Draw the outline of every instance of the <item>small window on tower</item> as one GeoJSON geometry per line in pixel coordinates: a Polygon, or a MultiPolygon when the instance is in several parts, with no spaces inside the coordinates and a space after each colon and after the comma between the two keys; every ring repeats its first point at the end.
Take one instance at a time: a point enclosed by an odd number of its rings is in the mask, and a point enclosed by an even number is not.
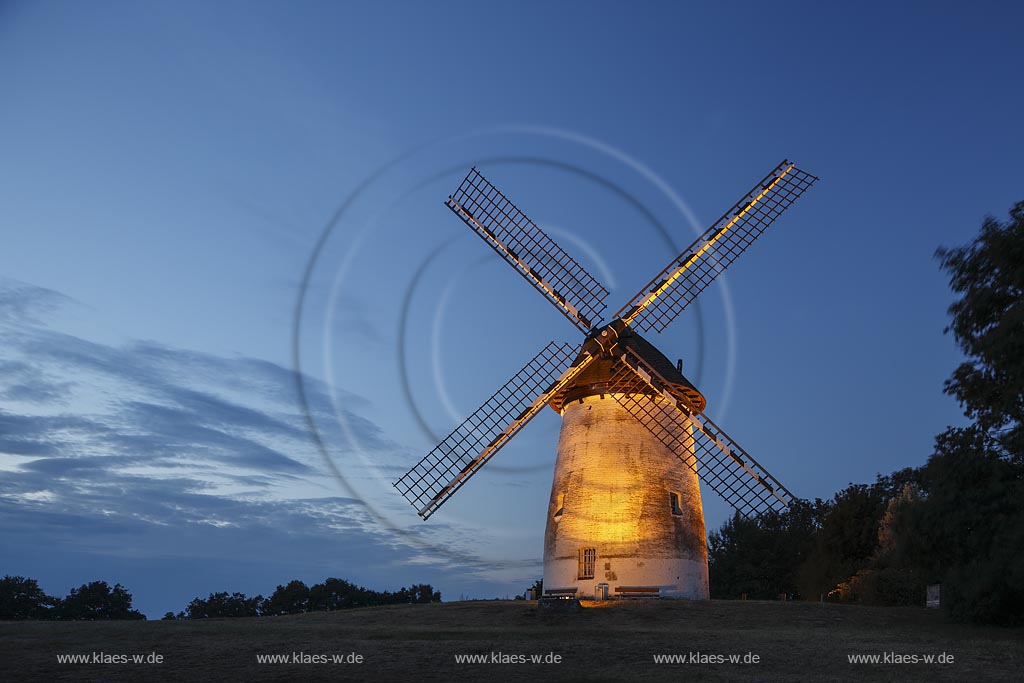
{"type": "Polygon", "coordinates": [[[672,515],[682,515],[683,513],[680,504],[680,494],[677,492],[670,492],[669,494],[671,511],[672,515]]]}
{"type": "Polygon", "coordinates": [[[557,498],[554,515],[553,516],[557,517],[563,514],[564,503],[565,493],[559,493],[557,498]]]}
{"type": "Polygon", "coordinates": [[[579,564],[578,579],[594,579],[596,563],[596,548],[581,548],[579,551],[579,564]]]}

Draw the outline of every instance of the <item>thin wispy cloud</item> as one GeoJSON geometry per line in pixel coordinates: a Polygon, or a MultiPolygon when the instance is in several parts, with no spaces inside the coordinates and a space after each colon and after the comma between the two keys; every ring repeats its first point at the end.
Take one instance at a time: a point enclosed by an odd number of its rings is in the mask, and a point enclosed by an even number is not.
{"type": "MultiPolygon", "coordinates": [[[[8,558],[45,545],[57,556],[85,555],[145,562],[159,556],[176,563],[257,561],[265,542],[289,549],[305,570],[345,575],[340,558],[358,558],[349,574],[379,576],[384,584],[411,580],[409,565],[461,576],[475,576],[484,566],[455,527],[432,526],[432,539],[449,538],[443,557],[417,541],[417,530],[397,532],[379,523],[360,500],[345,495],[326,467],[297,402],[295,372],[272,362],[244,357],[227,357],[137,340],[118,345],[93,341],[57,329],[49,322],[63,307],[76,305],[59,293],[25,284],[0,281],[0,519],[8,558]]],[[[335,424],[338,409],[364,449],[370,449],[386,468],[408,460],[408,454],[359,411],[368,405],[367,399],[346,392],[341,409],[335,407],[322,383],[303,377],[310,408],[319,424],[335,424]]],[[[339,431],[331,446],[344,453],[344,439],[339,431]]],[[[285,556],[276,555],[267,565],[279,564],[285,556]]]]}

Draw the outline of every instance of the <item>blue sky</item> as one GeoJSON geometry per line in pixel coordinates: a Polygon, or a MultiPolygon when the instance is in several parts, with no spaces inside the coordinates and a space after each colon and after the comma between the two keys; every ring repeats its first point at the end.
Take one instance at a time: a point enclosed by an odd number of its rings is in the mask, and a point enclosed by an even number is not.
{"type": "MultiPolygon", "coordinates": [[[[0,222],[6,247],[0,251],[0,572],[35,576],[53,594],[96,578],[123,582],[152,617],[215,589],[266,592],[290,578],[344,577],[379,589],[428,580],[450,597],[511,595],[540,575],[541,539],[559,420],[548,410],[428,523],[422,524],[389,484],[550,340],[578,340],[577,332],[443,207],[443,200],[473,163],[609,287],[612,312],[783,157],[823,179],[655,343],[683,366],[708,397],[708,413],[800,497],[827,497],[847,484],[925,461],[934,435],[962,417],[940,386],[960,357],[943,330],[951,297],[933,256],[936,247],[970,240],[985,214],[1002,215],[1022,194],[1021,10],[1008,4],[669,3],[489,4],[7,2],[0,7],[0,222]],[[329,459],[325,463],[298,400],[299,377],[329,459]],[[301,282],[312,263],[300,317],[295,317],[301,282]]],[[[708,527],[717,527],[729,512],[708,495],[708,527]]]]}

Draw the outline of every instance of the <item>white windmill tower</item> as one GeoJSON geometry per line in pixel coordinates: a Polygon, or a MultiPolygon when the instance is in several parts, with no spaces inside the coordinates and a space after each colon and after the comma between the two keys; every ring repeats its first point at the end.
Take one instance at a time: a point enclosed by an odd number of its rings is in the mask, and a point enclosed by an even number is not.
{"type": "Polygon", "coordinates": [[[562,416],[544,543],[545,595],[589,597],[650,595],[699,599],[708,597],[707,547],[700,486],[703,482],[744,516],[787,507],[792,497],[786,488],[703,414],[706,399],[667,358],[638,333],[653,330],[660,333],[787,208],[818,179],[784,160],[603,325],[596,325],[609,292],[473,168],[446,205],[587,335],[581,346],[550,343],[473,414],[394,484],[426,520],[547,404],[562,416]]]}

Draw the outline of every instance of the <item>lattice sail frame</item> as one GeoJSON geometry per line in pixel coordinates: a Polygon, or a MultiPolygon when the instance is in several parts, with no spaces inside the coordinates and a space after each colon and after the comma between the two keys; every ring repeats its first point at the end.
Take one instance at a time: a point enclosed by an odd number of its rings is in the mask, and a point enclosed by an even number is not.
{"type": "MultiPolygon", "coordinates": [[[[570,346],[550,344],[395,484],[426,520],[579,373],[597,357],[585,347],[573,365],[570,358],[580,352],[570,346]],[[567,369],[512,420],[508,419],[527,403],[527,398],[568,363],[567,369]]],[[[617,365],[618,382],[641,376],[650,386],[658,400],[638,400],[636,394],[611,394],[729,504],[745,515],[787,507],[793,495],[720,428],[697,411],[684,397],[668,390],[669,383],[639,357],[626,348],[617,365]]],[[[640,330],[664,330],[685,308],[817,179],[784,160],[657,276],[612,318],[640,330]]],[[[583,332],[589,332],[604,310],[608,291],[474,168],[445,204],[583,332]]]]}
{"type": "Polygon", "coordinates": [[[751,244],[818,179],[785,160],[759,182],[717,221],[680,254],[628,303],[615,314],[614,318],[620,318],[637,330],[662,332],[707,286],[751,244]]]}
{"type": "Polygon", "coordinates": [[[574,259],[511,202],[474,167],[470,171],[454,194],[448,198],[446,205],[507,262],[511,265],[582,331],[586,333],[597,323],[606,307],[604,301],[609,291],[595,279],[574,259]]]}
{"type": "Polygon", "coordinates": [[[769,510],[781,511],[791,504],[793,496],[783,485],[719,427],[695,410],[685,397],[669,390],[670,383],[632,350],[626,349],[616,363],[608,389],[613,398],[699,476],[719,496],[744,516],[759,515],[769,510]],[[638,375],[651,388],[652,394],[627,393],[638,375]]]}
{"type": "Polygon", "coordinates": [[[415,507],[422,518],[427,519],[542,409],[551,398],[582,371],[595,357],[586,353],[581,356],[579,347],[551,342],[480,407],[394,484],[406,499],[415,507]]]}

